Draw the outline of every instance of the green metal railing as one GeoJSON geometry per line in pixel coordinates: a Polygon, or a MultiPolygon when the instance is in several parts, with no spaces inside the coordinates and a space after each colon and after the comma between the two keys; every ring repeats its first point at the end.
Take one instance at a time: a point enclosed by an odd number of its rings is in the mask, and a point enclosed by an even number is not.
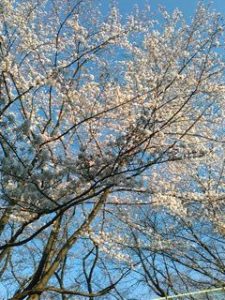
{"type": "Polygon", "coordinates": [[[171,296],[163,297],[155,299],[153,300],[225,300],[225,286],[224,288],[220,288],[210,289],[193,292],[175,295],[171,296]]]}

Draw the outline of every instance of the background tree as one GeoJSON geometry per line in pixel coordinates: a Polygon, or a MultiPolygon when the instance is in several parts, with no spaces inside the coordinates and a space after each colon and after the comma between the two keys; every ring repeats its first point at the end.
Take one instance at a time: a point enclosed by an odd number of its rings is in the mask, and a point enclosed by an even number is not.
{"type": "Polygon", "coordinates": [[[176,10],[172,15],[161,9],[160,23],[153,19],[148,9],[144,13],[137,10],[124,20],[115,6],[105,15],[101,14],[95,1],[81,0],[10,1],[2,0],[0,16],[0,129],[1,207],[0,225],[1,237],[0,251],[2,292],[7,299],[99,299],[117,299],[142,298],[138,284],[143,283],[147,294],[152,293],[161,296],[195,288],[197,280],[203,286],[221,286],[224,279],[223,271],[223,167],[217,168],[223,159],[224,88],[224,63],[221,50],[223,46],[223,24],[220,16],[200,4],[190,25],[186,23],[180,12],[176,10]]]}

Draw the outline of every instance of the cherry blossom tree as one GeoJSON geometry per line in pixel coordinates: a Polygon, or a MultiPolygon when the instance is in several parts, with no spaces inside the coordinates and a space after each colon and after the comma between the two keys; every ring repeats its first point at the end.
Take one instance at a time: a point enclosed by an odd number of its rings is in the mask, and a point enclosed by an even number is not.
{"type": "MultiPolygon", "coordinates": [[[[0,246],[2,291],[7,299],[19,300],[24,299],[126,299],[130,297],[143,298],[138,288],[135,297],[135,290],[140,281],[155,294],[161,296],[181,291],[171,280],[178,277],[183,280],[182,272],[190,267],[213,279],[217,271],[197,258],[198,246],[193,257],[194,263],[190,262],[190,248],[183,257],[182,250],[187,248],[187,236],[182,231],[190,230],[194,243],[204,248],[209,246],[202,230],[198,241],[199,214],[212,232],[217,232],[219,239],[223,240],[224,226],[224,169],[223,164],[224,94],[223,21],[220,15],[200,4],[190,24],[185,21],[180,11],[176,10],[170,15],[162,8],[158,18],[153,17],[148,7],[143,13],[137,9],[125,19],[113,4],[108,13],[103,13],[97,1],[81,0],[1,0],[0,13],[0,159],[1,177],[0,246]],[[160,270],[154,260],[156,255],[163,263],[160,270]],[[172,270],[171,263],[175,263],[177,269],[172,270]],[[176,245],[177,251],[172,250],[176,245]]],[[[213,243],[213,263],[224,262],[221,252],[223,247],[213,243]]]]}
{"type": "MultiPolygon", "coordinates": [[[[199,161],[197,165],[190,164],[190,162],[184,163],[187,168],[185,176],[185,181],[177,183],[177,188],[180,192],[166,197],[161,194],[157,195],[159,201],[155,200],[156,206],[156,213],[151,212],[142,209],[142,213],[139,213],[139,219],[137,229],[130,227],[131,233],[133,240],[132,250],[136,263],[139,262],[142,266],[140,273],[143,281],[160,296],[165,296],[188,292],[192,292],[200,289],[204,290],[208,289],[224,287],[224,241],[224,151],[223,147],[220,143],[216,142],[213,148],[210,141],[211,148],[208,155],[199,161]],[[179,213],[174,209],[175,203],[179,203],[180,208],[179,213]]],[[[220,138],[222,133],[219,132],[220,138]]]]}

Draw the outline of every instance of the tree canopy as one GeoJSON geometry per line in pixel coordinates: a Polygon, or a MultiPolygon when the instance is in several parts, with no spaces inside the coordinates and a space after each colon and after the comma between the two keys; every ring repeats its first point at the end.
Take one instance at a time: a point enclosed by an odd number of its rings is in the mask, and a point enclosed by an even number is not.
{"type": "Polygon", "coordinates": [[[17,300],[128,299],[144,299],[178,294],[200,289],[223,287],[225,278],[224,159],[225,100],[224,21],[218,13],[200,3],[191,21],[187,22],[180,11],[176,10],[170,14],[162,7],[156,17],[147,6],[143,12],[136,8],[130,16],[123,17],[116,6],[112,4],[109,11],[103,12],[97,0],[0,0],[0,240],[0,293],[6,299],[17,300]]]}

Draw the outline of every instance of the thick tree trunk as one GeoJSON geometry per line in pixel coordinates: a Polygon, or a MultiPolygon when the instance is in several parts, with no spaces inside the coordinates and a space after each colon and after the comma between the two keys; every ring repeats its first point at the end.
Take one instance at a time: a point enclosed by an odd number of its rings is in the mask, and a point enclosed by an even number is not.
{"type": "MultiPolygon", "coordinates": [[[[28,291],[28,293],[33,291],[36,292],[37,290],[39,291],[43,291],[47,284],[49,280],[54,273],[58,267],[60,263],[65,257],[69,250],[77,240],[80,236],[80,235],[90,224],[94,219],[105,202],[107,198],[110,189],[106,189],[100,197],[100,198],[87,218],[80,227],[76,230],[74,232],[70,237],[65,245],[59,250],[58,254],[45,273],[41,279],[40,276],[39,276],[32,281],[22,294],[18,294],[11,300],[20,300],[24,299],[24,292],[28,291]],[[37,280],[37,285],[35,282],[37,280]]],[[[34,294],[29,296],[28,300],[39,300],[40,298],[40,294],[34,294]]],[[[43,257],[45,263],[45,257],[43,257]]],[[[49,250],[50,252],[51,248],[51,246],[49,250]]],[[[43,271],[41,266],[41,271],[43,271]]],[[[36,272],[36,274],[34,276],[38,274],[36,272]]],[[[48,249],[48,244],[47,247],[48,249]]]]}
{"type": "Polygon", "coordinates": [[[29,300],[40,300],[40,295],[38,294],[33,294],[35,295],[31,295],[28,299],[29,300]]]}

